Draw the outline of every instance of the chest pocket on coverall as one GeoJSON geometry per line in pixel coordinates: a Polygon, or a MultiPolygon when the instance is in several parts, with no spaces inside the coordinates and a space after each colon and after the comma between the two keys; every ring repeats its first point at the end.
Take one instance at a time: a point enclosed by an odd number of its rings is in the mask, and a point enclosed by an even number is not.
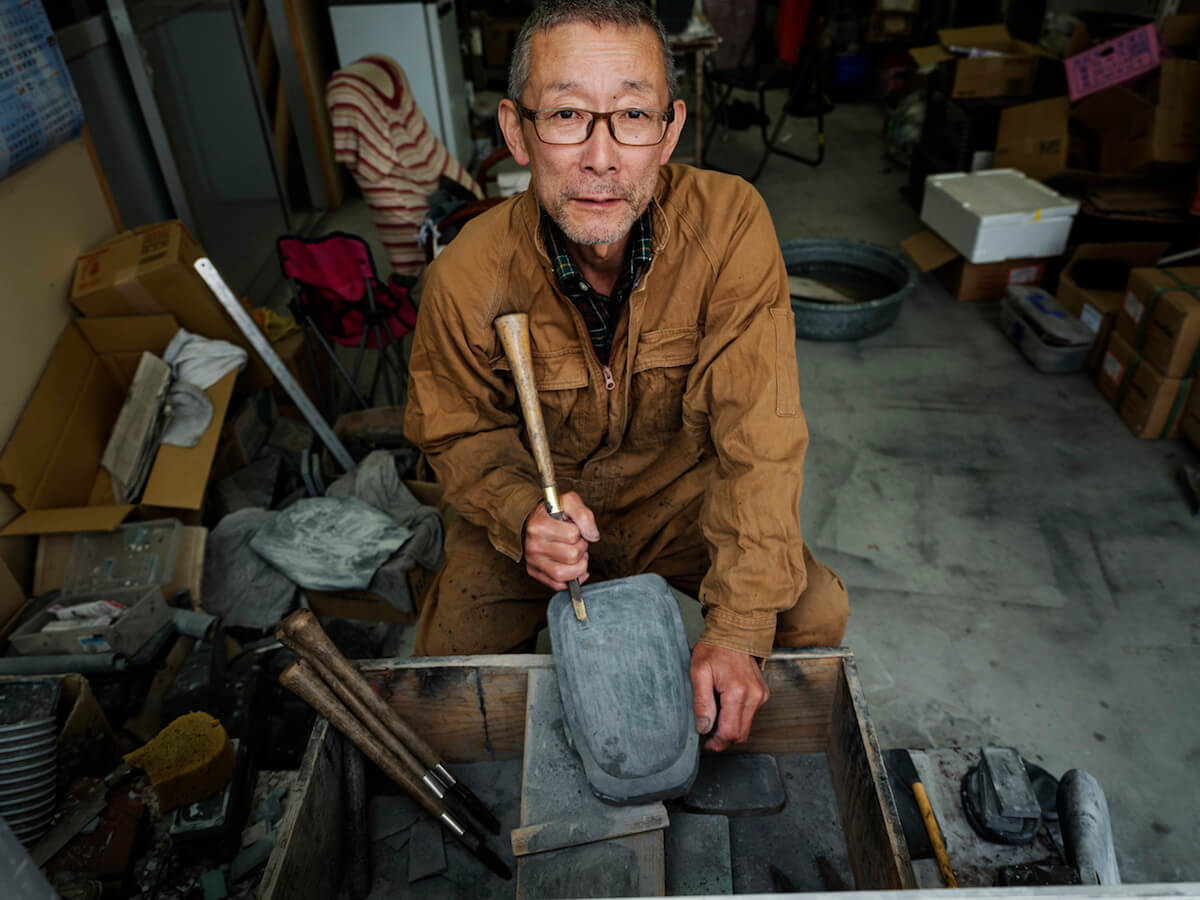
{"type": "MultiPolygon", "coordinates": [[[[595,436],[587,437],[594,429],[594,415],[587,400],[588,371],[582,351],[573,348],[542,354],[534,352],[531,359],[533,374],[549,442],[553,452],[571,458],[584,458],[595,442],[595,436]],[[562,427],[569,417],[572,426],[568,430],[562,427]]],[[[512,371],[507,359],[501,357],[493,361],[493,368],[507,373],[512,371]]],[[[514,411],[520,416],[519,399],[514,411]]]]}
{"type": "Polygon", "coordinates": [[[682,402],[688,375],[697,359],[700,330],[696,326],[645,331],[639,335],[632,370],[629,425],[626,435],[626,443],[631,446],[650,446],[667,442],[682,430],[682,402]]]}

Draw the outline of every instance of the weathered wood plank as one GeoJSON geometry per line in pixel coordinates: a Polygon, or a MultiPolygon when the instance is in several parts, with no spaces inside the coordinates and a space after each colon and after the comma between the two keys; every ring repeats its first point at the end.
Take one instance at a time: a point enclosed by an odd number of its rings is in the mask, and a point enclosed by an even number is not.
{"type": "Polygon", "coordinates": [[[298,772],[298,776],[279,828],[274,849],[268,861],[260,884],[258,896],[264,900],[324,900],[338,895],[347,857],[344,841],[345,803],[342,787],[342,740],[326,719],[319,717],[298,772]]]}
{"type": "Polygon", "coordinates": [[[838,682],[833,705],[827,755],[856,886],[860,890],[891,890],[916,888],[916,883],[895,804],[887,781],[881,753],[873,727],[866,713],[866,702],[852,657],[840,659],[842,677],[838,682]]]}
{"type": "Polygon", "coordinates": [[[529,669],[551,667],[552,658],[532,655],[432,658],[394,663],[384,660],[374,661],[362,667],[363,674],[397,712],[449,762],[485,761],[520,758],[524,745],[526,683],[529,669]]]}
{"type": "Polygon", "coordinates": [[[749,741],[733,749],[738,751],[776,754],[822,752],[826,751],[836,690],[841,677],[841,663],[849,651],[777,651],[765,662],[764,675],[771,693],[767,703],[760,708],[755,716],[749,741]]]}

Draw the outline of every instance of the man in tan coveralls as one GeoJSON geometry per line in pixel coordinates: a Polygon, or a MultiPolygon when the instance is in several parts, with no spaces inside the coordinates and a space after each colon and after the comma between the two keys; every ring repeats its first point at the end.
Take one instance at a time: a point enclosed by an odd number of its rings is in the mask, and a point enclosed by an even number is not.
{"type": "Polygon", "coordinates": [[[845,588],[803,545],[798,518],[807,430],[800,404],[787,276],[769,213],[759,195],[740,178],[668,163],[687,115],[674,94],[673,71],[660,24],[638,0],[553,0],[536,8],[519,37],[499,121],[515,160],[532,168],[531,189],[472,221],[427,271],[413,349],[407,432],[429,459],[459,517],[447,530],[445,566],[430,589],[420,618],[417,651],[421,656],[530,650],[551,594],[572,578],[606,579],[653,571],[701,601],[706,625],[691,658],[697,728],[717,751],[748,737],[753,716],[769,694],[758,664],[775,647],[840,645],[849,610],[845,588]],[[504,353],[491,323],[510,311],[529,313],[534,372],[568,522],[548,517],[504,353]]]}

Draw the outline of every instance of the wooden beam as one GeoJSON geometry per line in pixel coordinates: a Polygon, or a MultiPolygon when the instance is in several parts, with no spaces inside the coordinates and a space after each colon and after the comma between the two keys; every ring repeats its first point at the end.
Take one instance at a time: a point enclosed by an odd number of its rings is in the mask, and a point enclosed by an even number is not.
{"type": "Polygon", "coordinates": [[[917,887],[895,803],[891,793],[875,733],[866,711],[866,702],[853,660],[849,657],[841,660],[841,673],[834,700],[827,754],[856,888],[860,890],[905,890],[917,887]]]}
{"type": "Polygon", "coordinates": [[[345,842],[345,798],[342,786],[343,741],[325,718],[318,717],[279,828],[277,840],[259,885],[257,896],[266,900],[318,900],[338,896],[347,857],[345,842]]]}

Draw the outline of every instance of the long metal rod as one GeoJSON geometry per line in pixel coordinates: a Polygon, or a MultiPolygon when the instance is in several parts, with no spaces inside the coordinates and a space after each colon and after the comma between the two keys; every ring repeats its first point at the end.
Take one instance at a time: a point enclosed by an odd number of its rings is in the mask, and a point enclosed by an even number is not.
{"type": "Polygon", "coordinates": [[[354,460],[284,364],[266,337],[243,307],[210,260],[205,256],[194,263],[195,269],[283,387],[330,452],[348,474],[356,469],[354,460]]]}
{"type": "Polygon", "coordinates": [[[150,140],[157,161],[175,213],[193,235],[203,236],[199,231],[175,158],[173,149],[157,103],[150,75],[143,57],[140,41],[135,31],[124,0],[107,0],[107,8],[150,140]]]}

